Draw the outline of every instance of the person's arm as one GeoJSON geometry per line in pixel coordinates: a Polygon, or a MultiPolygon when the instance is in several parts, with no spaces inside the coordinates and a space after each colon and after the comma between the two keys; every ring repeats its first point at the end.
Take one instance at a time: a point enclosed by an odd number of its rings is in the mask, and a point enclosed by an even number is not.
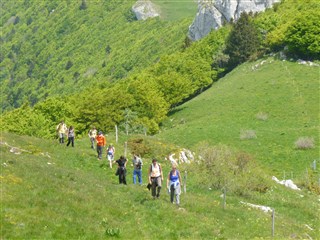
{"type": "Polygon", "coordinates": [[[170,175],[170,171],[167,178],[167,183],[166,184],[168,189],[169,189],[170,175]]]}
{"type": "Polygon", "coordinates": [[[160,171],[161,177],[162,182],[164,180],[163,175],[163,173],[161,165],[159,164],[160,171]]]}
{"type": "Polygon", "coordinates": [[[150,185],[151,183],[151,167],[149,167],[148,172],[148,178],[150,185]]]}

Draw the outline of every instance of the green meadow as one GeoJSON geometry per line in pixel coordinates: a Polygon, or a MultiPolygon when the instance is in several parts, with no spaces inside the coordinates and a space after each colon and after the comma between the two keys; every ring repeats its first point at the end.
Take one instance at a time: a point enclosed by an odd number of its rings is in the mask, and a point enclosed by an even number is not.
{"type": "Polygon", "coordinates": [[[196,15],[197,9],[197,5],[196,1],[192,0],[154,0],[152,1],[159,9],[161,14],[161,18],[171,21],[179,20],[185,18],[192,18],[196,15]]]}
{"type": "MultiPolygon", "coordinates": [[[[320,235],[319,211],[320,207],[319,194],[316,189],[318,183],[314,182],[315,191],[310,190],[306,181],[318,179],[319,175],[319,67],[300,65],[295,62],[282,61],[272,58],[267,59],[241,65],[199,96],[175,109],[163,126],[160,134],[151,137],[121,135],[117,144],[113,132],[108,132],[107,140],[116,144],[116,159],[125,152],[124,145],[134,139],[142,139],[149,151],[143,158],[143,186],[132,185],[132,165],[128,165],[127,186],[118,184],[114,169],[110,169],[105,162],[98,161],[87,137],[76,138],[75,148],[60,145],[57,140],[47,140],[1,132],[0,158],[1,172],[0,176],[1,192],[0,239],[107,239],[111,238],[128,239],[311,239],[319,239],[320,235]],[[221,145],[249,155],[251,160],[257,162],[257,171],[262,169],[268,177],[266,191],[253,191],[247,194],[240,195],[227,190],[225,208],[222,195],[223,190],[213,188],[205,181],[197,163],[179,165],[180,172],[186,177],[187,192],[181,194],[181,203],[179,207],[170,203],[164,186],[160,199],[153,200],[146,187],[148,167],[153,156],[157,157],[162,165],[165,178],[168,174],[171,164],[163,158],[170,152],[184,147],[201,154],[197,148],[202,141],[211,146],[221,145]],[[287,188],[272,181],[272,175],[282,181],[284,172],[300,187],[300,191],[287,188]],[[313,148],[298,150],[294,143],[301,137],[313,138],[313,148]],[[264,212],[246,204],[248,203],[267,206],[275,210],[274,228],[272,231],[272,221],[271,212],[264,212]],[[318,169],[312,170],[310,165],[316,159],[318,169]],[[305,174],[313,174],[314,178],[305,174]]],[[[131,149],[127,149],[128,158],[131,163],[131,149]]]]}
{"type": "Polygon", "coordinates": [[[217,82],[208,90],[196,98],[176,108],[173,113],[164,124],[165,131],[158,135],[165,141],[186,147],[194,148],[199,142],[206,141],[213,145],[222,144],[244,151],[250,154],[264,166],[279,178],[283,176],[283,172],[302,176],[314,160],[319,161],[319,117],[320,103],[319,86],[320,76],[319,67],[302,65],[295,62],[277,60],[272,57],[254,62],[244,64],[239,67],[217,82]],[[306,150],[296,149],[295,142],[303,136],[314,140],[314,148],[306,150]]]}

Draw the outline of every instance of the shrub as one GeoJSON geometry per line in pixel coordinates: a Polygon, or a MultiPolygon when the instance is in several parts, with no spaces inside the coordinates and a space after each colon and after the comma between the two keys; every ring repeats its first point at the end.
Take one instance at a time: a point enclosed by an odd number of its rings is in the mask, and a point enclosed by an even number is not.
{"type": "Polygon", "coordinates": [[[241,130],[240,135],[240,139],[243,140],[257,138],[256,134],[254,130],[241,130]]]}
{"type": "Polygon", "coordinates": [[[256,116],[257,119],[262,121],[266,121],[268,118],[268,114],[263,112],[259,112],[256,116]]]}
{"type": "Polygon", "coordinates": [[[300,137],[295,143],[296,150],[297,149],[309,149],[314,148],[314,139],[310,137],[300,137]]]}
{"type": "Polygon", "coordinates": [[[320,40],[319,36],[320,28],[320,17],[318,13],[310,11],[309,14],[303,14],[295,19],[294,23],[289,27],[286,33],[286,43],[288,46],[290,52],[296,54],[300,57],[307,59],[319,59],[320,49],[320,40]]]}
{"type": "Polygon", "coordinates": [[[265,192],[268,188],[268,184],[266,179],[252,157],[248,154],[243,152],[236,152],[226,146],[221,145],[212,147],[210,147],[204,143],[199,147],[197,156],[201,156],[197,161],[198,165],[192,164],[189,167],[200,173],[196,181],[207,186],[218,190],[219,189],[226,188],[228,192],[234,193],[238,195],[248,195],[252,191],[265,192]]]}

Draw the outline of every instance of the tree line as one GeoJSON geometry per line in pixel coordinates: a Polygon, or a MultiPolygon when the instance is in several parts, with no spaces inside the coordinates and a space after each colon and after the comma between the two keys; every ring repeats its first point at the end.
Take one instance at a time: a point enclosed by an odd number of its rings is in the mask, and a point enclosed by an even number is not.
{"type": "MultiPolygon", "coordinates": [[[[264,13],[255,14],[243,12],[237,22],[228,24],[217,31],[213,31],[205,38],[200,41],[192,43],[187,40],[181,40],[178,49],[172,53],[159,55],[158,59],[151,64],[128,74],[135,65],[128,61],[134,61],[135,55],[128,59],[127,64],[120,64],[125,68],[124,74],[115,81],[105,75],[106,81],[89,81],[90,87],[82,87],[80,82],[73,86],[82,90],[77,92],[66,90],[67,95],[47,97],[45,101],[34,102],[26,101],[21,107],[1,115],[2,124],[1,129],[42,137],[54,137],[54,126],[63,119],[75,127],[79,134],[85,132],[93,125],[105,131],[111,130],[116,125],[128,132],[146,132],[153,135],[159,131],[159,126],[172,109],[210,86],[215,81],[241,63],[263,57],[264,54],[285,49],[288,55],[311,60],[319,60],[320,53],[319,34],[320,30],[319,5],[311,1],[307,4],[302,1],[296,1],[294,5],[290,0],[275,5],[264,13]],[[301,8],[305,11],[300,13],[301,8]],[[280,17],[284,15],[288,18],[280,17]]],[[[91,78],[104,78],[91,69],[88,74],[92,74],[91,78]]],[[[145,42],[144,49],[151,49],[155,41],[145,42]]],[[[69,62],[63,67],[67,70],[74,68],[73,62],[69,62]]],[[[112,48],[108,45],[105,49],[105,54],[112,52],[112,48]]],[[[73,88],[60,79],[60,85],[73,88]]],[[[79,74],[73,74],[74,79],[78,78],[79,74]]],[[[45,80],[42,85],[48,85],[45,80]]],[[[141,48],[136,50],[141,53],[141,48]]],[[[136,64],[140,65],[139,59],[136,64]]]]}

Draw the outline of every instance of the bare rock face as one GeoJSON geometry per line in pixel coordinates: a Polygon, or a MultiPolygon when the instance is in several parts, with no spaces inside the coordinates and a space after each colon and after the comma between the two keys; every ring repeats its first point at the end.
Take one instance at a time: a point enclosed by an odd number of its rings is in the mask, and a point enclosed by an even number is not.
{"type": "Polygon", "coordinates": [[[198,0],[198,12],[193,22],[189,28],[189,38],[194,41],[196,41],[204,37],[214,29],[219,29],[225,22],[229,22],[232,18],[235,22],[239,18],[242,12],[259,12],[263,11],[267,8],[271,8],[273,4],[282,1],[280,0],[198,0]]]}
{"type": "Polygon", "coordinates": [[[135,14],[137,19],[140,20],[145,20],[149,18],[152,18],[160,16],[160,14],[156,7],[151,1],[147,0],[138,0],[134,5],[132,8],[132,10],[135,14]]]}

